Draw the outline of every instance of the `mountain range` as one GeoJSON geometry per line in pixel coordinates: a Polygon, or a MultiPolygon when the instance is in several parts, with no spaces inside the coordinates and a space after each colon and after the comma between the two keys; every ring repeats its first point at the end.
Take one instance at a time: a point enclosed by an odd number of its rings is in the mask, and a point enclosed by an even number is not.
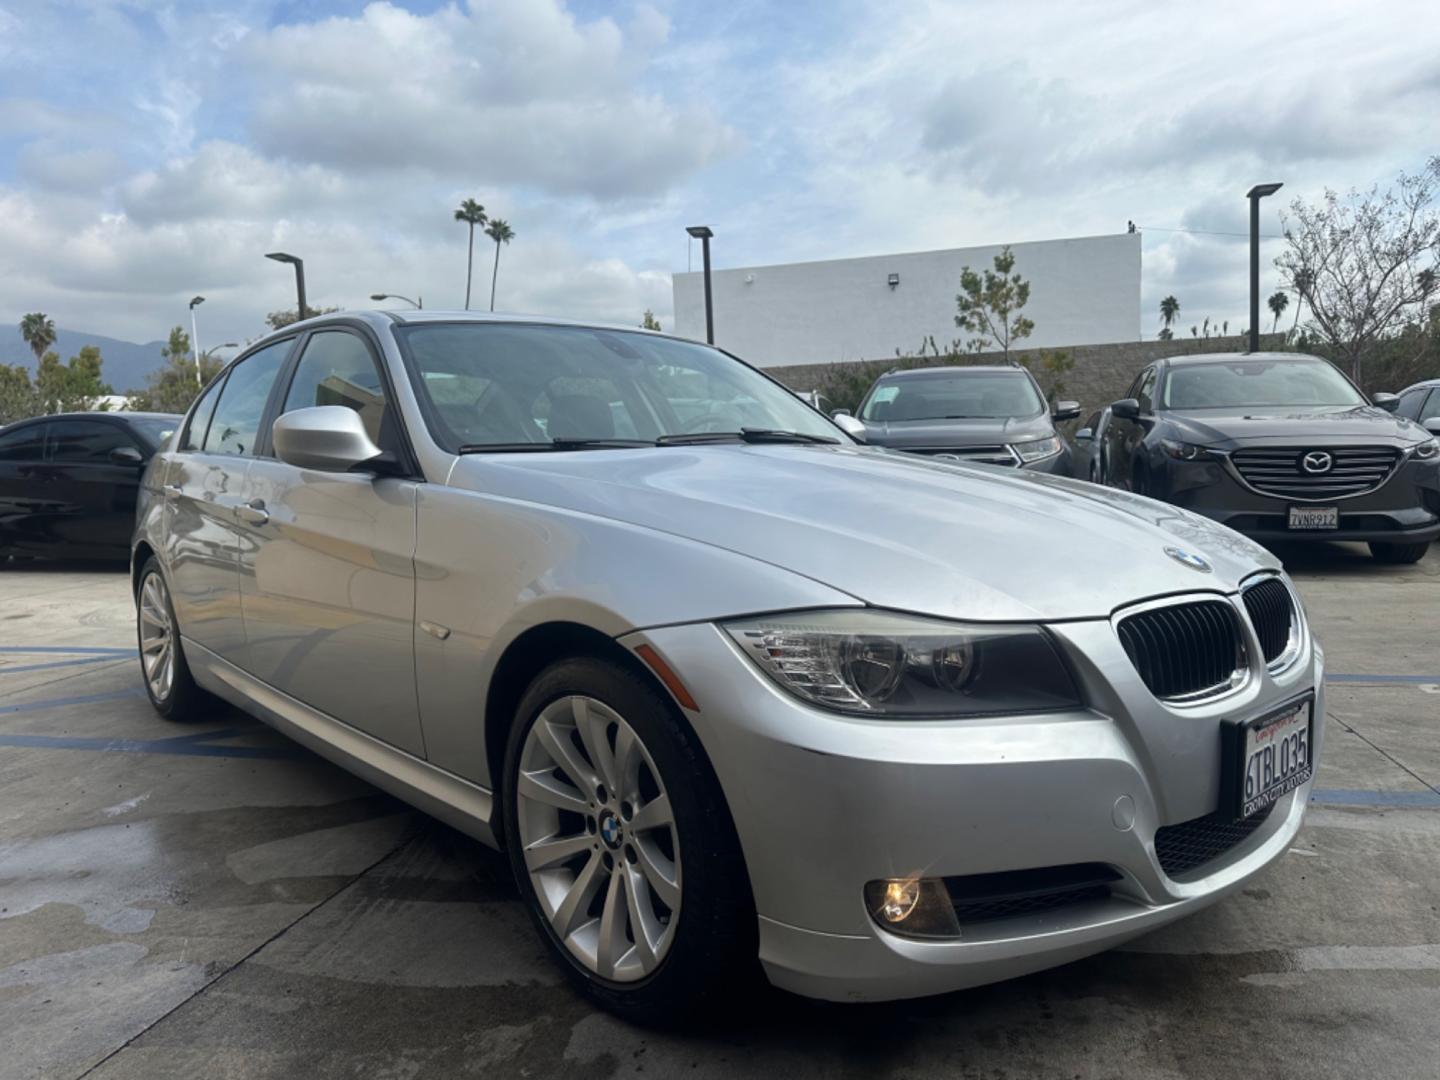
{"type": "MultiPolygon", "coordinates": [[[[165,343],[160,341],[139,344],[96,334],[56,327],[56,343],[51,348],[65,362],[79,353],[82,346],[95,345],[100,348],[102,359],[102,378],[117,394],[145,388],[147,374],[161,367],[164,362],[160,355],[165,343]]],[[[36,365],[34,356],[19,334],[18,328],[11,327],[11,340],[0,330],[0,363],[22,364],[33,373],[36,365]]]]}

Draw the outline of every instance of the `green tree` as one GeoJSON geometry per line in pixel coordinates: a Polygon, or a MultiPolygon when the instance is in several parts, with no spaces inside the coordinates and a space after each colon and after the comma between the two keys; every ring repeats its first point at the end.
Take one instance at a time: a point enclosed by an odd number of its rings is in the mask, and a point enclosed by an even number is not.
{"type": "MultiPolygon", "coordinates": [[[[264,320],[271,330],[278,330],[299,321],[296,310],[288,310],[269,312],[264,320]]],[[[329,306],[317,308],[312,306],[307,306],[307,318],[313,318],[320,315],[336,312],[342,310],[339,306],[329,306]]]]}
{"type": "Polygon", "coordinates": [[[1167,295],[1159,304],[1162,325],[1162,329],[1159,335],[1160,340],[1170,340],[1174,337],[1172,327],[1178,317],[1181,309],[1178,299],[1173,295],[1167,295]]]}
{"type": "Polygon", "coordinates": [[[131,393],[136,410],[175,413],[184,413],[203,388],[224,367],[224,361],[206,353],[201,354],[198,381],[196,375],[196,366],[189,335],[182,326],[174,326],[161,350],[163,366],[147,375],[147,389],[131,393]]]}
{"type": "Polygon", "coordinates": [[[1030,284],[1013,271],[1016,259],[1007,245],[994,258],[994,269],[978,274],[968,266],[962,267],[961,292],[956,298],[959,313],[955,318],[956,326],[976,335],[966,346],[973,352],[985,351],[988,346],[998,348],[1009,363],[1012,343],[1030,335],[1034,328],[1034,322],[1020,314],[1030,295],[1030,284]]]}
{"type": "Polygon", "coordinates": [[[39,402],[27,366],[0,364],[0,426],[36,415],[40,412],[39,402]]]}
{"type": "Polygon", "coordinates": [[[496,248],[494,266],[492,272],[492,286],[490,302],[490,311],[494,312],[496,283],[498,276],[498,265],[502,243],[507,245],[515,236],[513,229],[503,219],[491,219],[485,230],[486,234],[495,242],[496,248]]]}
{"type": "Polygon", "coordinates": [[[651,309],[647,308],[642,317],[642,322],[639,328],[655,331],[662,331],[663,328],[651,309]]]}
{"type": "Polygon", "coordinates": [[[473,263],[473,244],[475,227],[486,225],[487,219],[483,206],[473,199],[466,198],[454,212],[454,220],[468,224],[469,238],[467,254],[467,276],[465,300],[465,310],[469,310],[470,304],[473,263]]]}
{"type": "Polygon", "coordinates": [[[1272,334],[1278,327],[1278,321],[1288,305],[1289,301],[1288,295],[1282,290],[1274,293],[1267,299],[1267,306],[1273,315],[1272,334]]]}
{"type": "Polygon", "coordinates": [[[56,340],[56,333],[53,321],[43,314],[38,312],[24,315],[20,323],[20,334],[34,354],[38,363],[56,340]]]}
{"type": "Polygon", "coordinates": [[[81,347],[80,353],[64,364],[53,350],[45,353],[37,367],[34,384],[38,412],[45,414],[90,409],[98,398],[112,393],[111,387],[102,381],[101,374],[103,362],[99,347],[92,345],[81,347]]]}

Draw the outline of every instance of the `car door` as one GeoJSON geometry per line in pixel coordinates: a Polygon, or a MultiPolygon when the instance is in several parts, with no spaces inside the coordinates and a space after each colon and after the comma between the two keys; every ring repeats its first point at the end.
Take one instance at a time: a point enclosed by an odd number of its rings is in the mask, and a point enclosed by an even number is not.
{"type": "MultiPolygon", "coordinates": [[[[424,756],[414,671],[414,565],[417,482],[408,476],[324,472],[296,467],[276,459],[267,447],[250,468],[241,515],[240,589],[250,671],[269,684],[312,707],[410,753],[424,756]]],[[[408,458],[380,365],[365,337],[345,329],[327,329],[308,334],[276,415],[307,407],[336,404],[359,412],[372,440],[401,459],[408,458]]]]}
{"type": "Polygon", "coordinates": [[[177,443],[177,450],[166,455],[161,483],[168,503],[164,561],[181,634],[240,667],[245,667],[245,636],[239,601],[238,562],[242,537],[236,515],[271,390],[292,347],[293,338],[267,346],[239,360],[206,391],[177,443]]]}
{"type": "Polygon", "coordinates": [[[1135,490],[1134,463],[1149,428],[1143,419],[1153,415],[1153,399],[1158,369],[1152,365],[1139,374],[1127,394],[1139,403],[1140,420],[1116,416],[1112,410],[1107,427],[1105,463],[1108,484],[1128,490],[1135,490]]]}
{"type": "Polygon", "coordinates": [[[9,552],[43,552],[50,545],[46,538],[50,517],[49,483],[44,466],[44,451],[48,422],[21,422],[0,430],[0,555],[9,552]]]}
{"type": "Polygon", "coordinates": [[[147,456],[146,449],[119,423],[110,420],[65,418],[52,421],[48,426],[46,468],[53,497],[63,510],[54,520],[54,539],[78,552],[121,555],[127,554],[134,529],[138,487],[147,456]]]}

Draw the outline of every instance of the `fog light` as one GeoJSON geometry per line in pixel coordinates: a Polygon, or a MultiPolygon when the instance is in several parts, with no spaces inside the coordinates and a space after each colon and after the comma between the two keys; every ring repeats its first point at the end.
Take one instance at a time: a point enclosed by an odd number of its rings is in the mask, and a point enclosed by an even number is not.
{"type": "Polygon", "coordinates": [[[877,923],[891,932],[911,937],[934,938],[957,938],[960,934],[959,924],[947,890],[942,880],[910,877],[902,879],[882,879],[869,882],[865,887],[865,898],[872,917],[877,923]]]}
{"type": "Polygon", "coordinates": [[[886,923],[900,923],[910,916],[918,903],[920,892],[918,879],[893,879],[885,882],[884,892],[877,912],[886,923]]]}

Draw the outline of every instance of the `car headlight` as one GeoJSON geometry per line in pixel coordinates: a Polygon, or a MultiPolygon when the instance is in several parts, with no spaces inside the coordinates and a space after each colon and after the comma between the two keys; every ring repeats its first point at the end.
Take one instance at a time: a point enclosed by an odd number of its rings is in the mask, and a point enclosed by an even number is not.
{"type": "Polygon", "coordinates": [[[782,688],[807,702],[841,712],[885,717],[946,718],[1046,711],[1079,706],[1079,693],[1050,636],[1041,627],[1025,624],[961,624],[865,609],[780,613],[725,623],[723,627],[757,665],[782,688]]]}
{"type": "Polygon", "coordinates": [[[1219,455],[1208,448],[1175,440],[1163,439],[1161,445],[1166,454],[1173,459],[1185,461],[1205,461],[1218,459],[1219,455]]]}
{"type": "Polygon", "coordinates": [[[1028,463],[1044,459],[1060,453],[1062,449],[1062,441],[1057,437],[1050,437],[1037,440],[1013,444],[1013,448],[1023,462],[1028,463]]]}
{"type": "Polygon", "coordinates": [[[1430,460],[1440,456],[1440,440],[1433,437],[1416,445],[1413,449],[1413,456],[1420,460],[1430,460]]]}

